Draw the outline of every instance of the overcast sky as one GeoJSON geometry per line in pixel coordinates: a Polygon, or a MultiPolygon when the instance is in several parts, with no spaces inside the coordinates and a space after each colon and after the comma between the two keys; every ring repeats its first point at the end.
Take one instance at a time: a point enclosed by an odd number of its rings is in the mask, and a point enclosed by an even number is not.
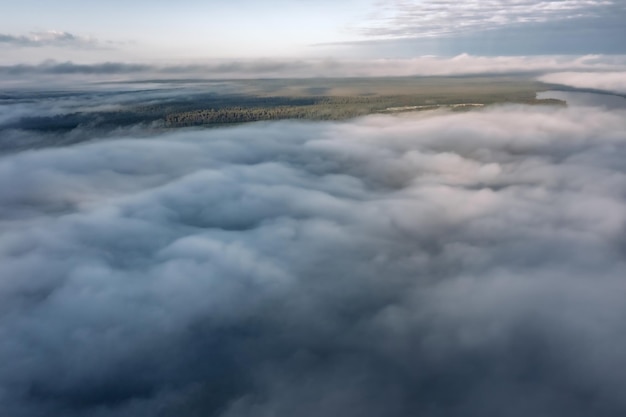
{"type": "Polygon", "coordinates": [[[261,2],[249,0],[219,1],[181,0],[175,2],[160,0],[147,1],[33,0],[14,1],[2,0],[0,19],[0,54],[2,63],[38,62],[45,59],[70,60],[85,62],[112,60],[188,60],[273,57],[334,57],[401,58],[428,55],[456,55],[464,52],[477,55],[517,55],[615,53],[626,53],[625,37],[626,2],[619,0],[503,0],[478,1],[420,0],[406,1],[349,0],[310,0],[261,2]]]}

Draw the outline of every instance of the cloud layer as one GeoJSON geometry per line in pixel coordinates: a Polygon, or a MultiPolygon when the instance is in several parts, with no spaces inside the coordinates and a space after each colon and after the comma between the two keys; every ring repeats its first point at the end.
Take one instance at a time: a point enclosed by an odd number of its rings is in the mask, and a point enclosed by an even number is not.
{"type": "Polygon", "coordinates": [[[462,2],[445,0],[409,1],[397,0],[380,2],[375,18],[361,30],[364,35],[379,38],[389,38],[425,36],[439,36],[486,30],[519,24],[530,24],[573,19],[588,15],[595,16],[604,15],[616,10],[623,10],[616,1],[606,0],[519,0],[467,1],[462,2]]]}
{"type": "Polygon", "coordinates": [[[586,107],[552,108],[507,106],[468,113],[369,117],[345,123],[261,123],[226,129],[180,131],[147,139],[125,137],[75,146],[16,153],[0,157],[0,410],[12,416],[224,416],[460,416],[620,416],[626,408],[622,387],[626,384],[626,305],[626,238],[626,113],[586,107]]]}
{"type": "Polygon", "coordinates": [[[370,42],[354,42],[349,50],[353,53],[359,52],[367,56],[410,57],[416,54],[429,54],[451,56],[463,53],[492,56],[505,55],[515,56],[526,55],[571,54],[625,54],[626,50],[621,40],[626,36],[626,31],[623,22],[626,17],[626,3],[615,0],[513,0],[465,1],[431,0],[409,1],[381,1],[370,19],[354,27],[353,31],[370,42]]]}
{"type": "Polygon", "coordinates": [[[63,62],[49,60],[36,65],[22,64],[0,66],[1,85],[20,83],[24,85],[37,84],[55,85],[64,84],[74,85],[78,82],[112,80],[132,80],[172,78],[217,79],[337,77],[367,77],[400,76],[499,74],[514,73],[538,74],[552,72],[618,72],[626,70],[626,55],[540,56],[502,56],[490,57],[461,54],[454,57],[441,57],[429,56],[407,59],[343,59],[275,60],[271,59],[253,60],[215,61],[200,63],[162,65],[126,62],[86,63],[63,62]]]}

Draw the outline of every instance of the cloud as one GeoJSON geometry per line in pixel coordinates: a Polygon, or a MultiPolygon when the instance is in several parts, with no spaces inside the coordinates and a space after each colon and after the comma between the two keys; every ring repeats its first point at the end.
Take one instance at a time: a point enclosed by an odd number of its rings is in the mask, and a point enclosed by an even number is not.
{"type": "Polygon", "coordinates": [[[13,47],[41,47],[45,46],[66,47],[92,48],[97,47],[103,47],[102,42],[92,37],[78,35],[63,31],[49,30],[51,31],[32,32],[27,35],[22,35],[0,34],[0,45],[4,44],[13,47]]]}
{"type": "Polygon", "coordinates": [[[143,139],[130,136],[73,146],[20,152],[0,157],[0,168],[0,408],[12,416],[265,416],[286,415],[409,416],[617,416],[626,410],[622,387],[626,382],[626,339],[624,329],[626,191],[626,113],[589,107],[558,108],[503,106],[481,111],[368,117],[343,123],[258,123],[225,129],[183,130],[143,139]]]}
{"type": "Polygon", "coordinates": [[[590,54],[625,54],[626,50],[620,39],[626,38],[626,31],[623,22],[626,17],[626,4],[620,1],[596,0],[524,0],[472,1],[456,2],[444,0],[428,0],[424,1],[408,1],[380,2],[371,18],[352,28],[357,38],[346,50],[355,55],[385,57],[408,57],[427,54],[451,56],[463,53],[492,56],[505,55],[511,56],[565,54],[575,55],[590,54]]]}
{"type": "Polygon", "coordinates": [[[360,28],[360,32],[367,37],[384,38],[425,37],[465,33],[506,26],[566,20],[587,16],[605,15],[611,11],[624,9],[616,2],[607,0],[520,0],[472,1],[459,2],[444,0],[431,0],[429,1],[391,1],[379,2],[377,9],[370,21],[360,28]]]}
{"type": "Polygon", "coordinates": [[[157,65],[146,63],[112,62],[87,64],[49,60],[37,65],[18,64],[0,66],[1,83],[8,84],[16,82],[46,84],[74,84],[79,81],[102,81],[107,79],[116,80],[140,80],[148,78],[203,79],[289,78],[332,77],[409,76],[436,75],[460,75],[522,73],[533,74],[551,72],[576,71],[610,72],[621,71],[626,68],[626,55],[541,56],[500,56],[492,57],[461,54],[454,57],[427,56],[407,59],[354,59],[268,60],[213,61],[202,63],[157,65]]]}
{"type": "Polygon", "coordinates": [[[154,68],[145,64],[139,64],[112,62],[108,62],[96,64],[78,64],[71,62],[58,62],[53,60],[49,60],[37,65],[18,64],[0,67],[0,71],[8,75],[25,75],[29,74],[56,75],[67,75],[84,74],[89,75],[94,74],[98,75],[107,74],[124,74],[145,72],[154,68]]]}
{"type": "Polygon", "coordinates": [[[626,72],[609,72],[603,73],[600,77],[597,73],[581,72],[558,72],[544,75],[538,78],[543,82],[564,85],[579,88],[602,90],[624,94],[626,94],[626,72]]]}

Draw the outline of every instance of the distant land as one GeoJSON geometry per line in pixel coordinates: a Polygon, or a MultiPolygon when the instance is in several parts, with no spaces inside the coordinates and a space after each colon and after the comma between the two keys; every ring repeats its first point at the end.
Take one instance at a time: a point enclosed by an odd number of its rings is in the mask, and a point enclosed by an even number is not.
{"type": "MultiPolygon", "coordinates": [[[[148,80],[130,83],[105,83],[94,85],[91,91],[53,91],[43,92],[19,90],[5,92],[0,99],[1,104],[14,106],[25,105],[38,99],[47,102],[56,110],[47,113],[27,112],[0,122],[0,132],[8,129],[56,134],[77,131],[71,139],[78,142],[83,140],[80,134],[81,128],[105,132],[136,125],[157,129],[169,129],[187,127],[211,127],[259,121],[294,119],[307,120],[342,120],[378,113],[383,114],[440,109],[463,111],[504,103],[565,105],[564,101],[552,98],[540,99],[536,94],[556,87],[535,80],[531,77],[515,75],[491,76],[360,78],[271,79],[210,81],[202,80],[148,80]]],[[[54,146],[54,140],[44,143],[30,143],[25,139],[18,147],[54,146]]],[[[4,150],[17,144],[2,144],[4,150]]]]}

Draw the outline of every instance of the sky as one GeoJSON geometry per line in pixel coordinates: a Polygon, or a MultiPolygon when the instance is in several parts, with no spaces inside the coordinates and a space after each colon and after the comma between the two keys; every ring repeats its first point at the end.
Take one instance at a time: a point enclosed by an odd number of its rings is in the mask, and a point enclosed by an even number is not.
{"type": "Polygon", "coordinates": [[[84,62],[119,61],[161,61],[186,60],[333,57],[374,58],[406,58],[428,55],[457,55],[463,53],[479,55],[611,54],[626,53],[625,38],[626,3],[620,0],[500,0],[459,2],[446,0],[412,1],[343,0],[339,1],[278,0],[267,2],[240,0],[226,2],[190,0],[170,1],[130,1],[26,0],[17,2],[2,0],[0,20],[0,52],[2,63],[33,63],[48,59],[70,60],[84,62]]]}

